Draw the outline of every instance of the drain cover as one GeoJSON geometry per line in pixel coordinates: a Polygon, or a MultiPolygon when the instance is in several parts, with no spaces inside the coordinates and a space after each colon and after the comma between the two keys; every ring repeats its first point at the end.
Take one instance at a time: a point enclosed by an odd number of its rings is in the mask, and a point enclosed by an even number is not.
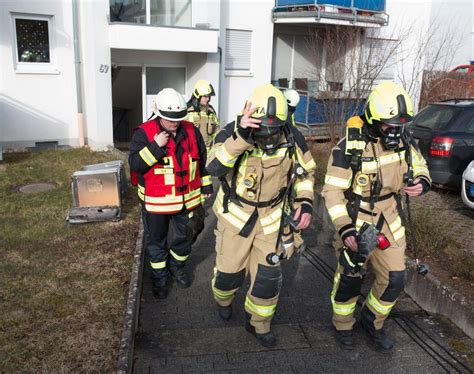
{"type": "Polygon", "coordinates": [[[39,182],[37,183],[32,183],[24,185],[18,186],[16,187],[16,191],[24,193],[31,193],[44,192],[55,188],[58,186],[54,183],[50,182],[39,182]]]}

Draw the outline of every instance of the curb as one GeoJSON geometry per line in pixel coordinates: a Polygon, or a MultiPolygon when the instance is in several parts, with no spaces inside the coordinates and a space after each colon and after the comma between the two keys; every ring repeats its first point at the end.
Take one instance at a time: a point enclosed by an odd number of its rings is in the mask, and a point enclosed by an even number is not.
{"type": "MultiPolygon", "coordinates": [[[[415,260],[407,258],[407,263],[406,282],[404,291],[423,309],[429,313],[442,315],[450,320],[472,339],[474,339],[474,306],[469,303],[467,299],[449,286],[441,283],[433,274],[429,273],[425,276],[418,274],[416,268],[415,260]]],[[[334,229],[326,208],[322,197],[319,191],[315,191],[315,200],[314,209],[318,217],[328,224],[334,229]]]]}
{"type": "Polygon", "coordinates": [[[405,287],[405,292],[421,307],[426,311],[433,314],[439,314],[448,318],[462,330],[472,339],[474,339],[474,307],[464,297],[449,286],[443,284],[433,275],[429,273],[425,276],[418,274],[416,268],[416,262],[410,258],[407,262],[407,279],[405,287]]]}
{"type": "Polygon", "coordinates": [[[144,233],[142,220],[140,220],[139,230],[136,242],[136,246],[133,265],[126,306],[126,311],[123,322],[122,333],[118,357],[117,369],[117,373],[122,374],[131,373],[133,365],[133,356],[135,335],[138,325],[141,292],[142,288],[143,258],[144,253],[143,248],[143,237],[144,233]]]}

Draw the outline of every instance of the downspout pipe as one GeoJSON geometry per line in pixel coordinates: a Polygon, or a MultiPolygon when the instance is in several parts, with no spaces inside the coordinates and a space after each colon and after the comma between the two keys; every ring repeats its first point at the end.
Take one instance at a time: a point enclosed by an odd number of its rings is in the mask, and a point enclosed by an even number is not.
{"type": "Polygon", "coordinates": [[[222,49],[219,45],[218,47],[219,61],[219,69],[218,67],[219,73],[218,90],[219,94],[218,103],[219,112],[223,111],[222,110],[221,106],[222,86],[222,49]]]}
{"type": "Polygon", "coordinates": [[[81,61],[80,45],[79,36],[79,15],[78,0],[72,0],[73,31],[74,55],[75,72],[76,82],[77,115],[78,131],[78,137],[79,147],[84,147],[85,143],[85,131],[83,110],[82,91],[81,61]]]}

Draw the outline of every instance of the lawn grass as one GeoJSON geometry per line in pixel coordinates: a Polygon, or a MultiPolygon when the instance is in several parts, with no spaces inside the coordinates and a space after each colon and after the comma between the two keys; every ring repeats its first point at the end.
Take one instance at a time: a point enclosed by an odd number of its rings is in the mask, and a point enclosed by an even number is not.
{"type": "Polygon", "coordinates": [[[114,160],[118,157],[110,153],[94,153],[86,149],[73,149],[11,155],[6,154],[3,162],[0,166],[0,257],[0,302],[1,306],[0,323],[0,372],[37,371],[55,372],[62,371],[111,371],[115,369],[126,296],[129,281],[138,226],[139,212],[133,192],[129,193],[120,222],[114,222],[71,225],[64,220],[71,203],[71,174],[83,165],[114,160]],[[16,192],[16,186],[39,181],[56,183],[58,188],[45,192],[28,194],[16,192]]]}
{"type": "Polygon", "coordinates": [[[316,170],[315,183],[319,191],[321,190],[324,184],[324,180],[327,168],[328,161],[330,152],[333,144],[327,142],[323,143],[314,141],[308,141],[308,146],[317,166],[316,170]]]}

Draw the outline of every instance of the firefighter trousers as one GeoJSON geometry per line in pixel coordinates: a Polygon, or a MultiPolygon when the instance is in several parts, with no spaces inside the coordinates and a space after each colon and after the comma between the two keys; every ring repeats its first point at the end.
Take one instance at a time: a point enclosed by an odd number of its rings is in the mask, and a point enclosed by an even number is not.
{"type": "MultiPolygon", "coordinates": [[[[365,266],[369,265],[375,275],[375,280],[362,307],[360,315],[361,322],[370,329],[380,330],[388,316],[405,284],[405,249],[406,245],[405,236],[396,241],[385,223],[382,231],[390,241],[391,246],[385,250],[375,249],[369,256],[365,266]]],[[[354,313],[364,278],[359,274],[345,274],[342,267],[339,263],[335,275],[331,299],[333,311],[332,323],[337,330],[351,330],[355,322],[354,313]]],[[[339,259],[339,249],[337,249],[335,254],[339,259]]],[[[334,247],[340,249],[340,245],[334,247]]]]}
{"type": "Polygon", "coordinates": [[[183,267],[191,252],[192,240],[187,233],[186,228],[189,222],[188,216],[189,212],[183,211],[176,214],[155,214],[147,212],[144,213],[144,221],[146,237],[146,243],[151,269],[151,277],[154,281],[165,282],[169,274],[169,268],[172,267],[178,268],[183,267]],[[168,234],[170,221],[173,223],[174,229],[173,239],[170,246],[168,246],[168,234]]]}
{"type": "Polygon", "coordinates": [[[245,299],[245,310],[251,317],[250,322],[255,328],[257,333],[266,333],[270,331],[270,324],[275,312],[282,281],[281,265],[269,265],[266,260],[267,255],[274,252],[278,233],[276,232],[264,236],[259,220],[248,237],[239,236],[235,229],[219,219],[216,231],[216,264],[212,281],[212,292],[217,303],[222,306],[229,306],[233,301],[235,294],[244,282],[246,275],[250,272],[250,286],[245,299]]]}

